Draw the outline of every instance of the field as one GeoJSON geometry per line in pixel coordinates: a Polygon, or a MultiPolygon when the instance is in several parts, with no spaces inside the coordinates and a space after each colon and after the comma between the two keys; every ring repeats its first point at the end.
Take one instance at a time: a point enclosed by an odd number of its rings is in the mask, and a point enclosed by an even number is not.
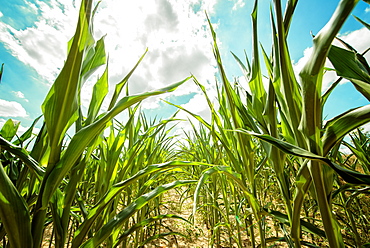
{"type": "MultiPolygon", "coordinates": [[[[342,79],[349,80],[366,99],[370,100],[370,68],[362,54],[343,41],[343,48],[331,44],[358,1],[342,0],[326,26],[313,37],[313,53],[299,74],[294,73],[286,40],[297,0],[289,1],[284,14],[279,0],[273,1],[271,15],[272,35],[273,43],[271,48],[260,47],[257,33],[257,0],[251,16],[253,25],[253,50],[251,60],[234,57],[244,74],[251,91],[244,90],[238,82],[230,82],[226,75],[217,43],[217,36],[209,20],[209,28],[213,38],[213,51],[219,70],[216,81],[218,92],[216,105],[210,98],[201,82],[192,76],[164,88],[136,95],[128,95],[126,89],[131,76],[145,56],[145,52],[132,70],[116,85],[107,110],[101,108],[108,94],[108,67],[103,38],[97,41],[92,38],[92,17],[94,13],[91,0],[82,0],[76,33],[69,44],[69,52],[64,65],[41,106],[43,113],[25,133],[18,137],[19,122],[9,119],[0,130],[0,247],[22,248],[53,247],[260,247],[370,247],[370,135],[361,128],[370,121],[370,104],[349,110],[324,123],[323,108],[330,94],[342,79]],[[168,119],[148,119],[140,110],[140,102],[147,98],[173,91],[185,82],[194,83],[203,91],[212,117],[210,122],[184,108],[167,102],[194,117],[192,132],[184,133],[181,139],[173,135],[177,120],[175,115],[168,119]],[[80,97],[81,86],[100,67],[105,67],[105,71],[94,85],[93,94],[87,113],[83,114],[80,97]],[[322,86],[323,74],[329,70],[335,70],[339,78],[323,93],[322,86]],[[119,120],[116,116],[124,111],[129,115],[126,121],[119,120]],[[323,66],[328,58],[334,68],[323,66]],[[33,127],[41,125],[40,131],[34,135],[33,127]],[[262,68],[266,69],[268,79],[263,78],[262,68]],[[342,147],[348,148],[349,153],[342,153],[342,147]]],[[[364,26],[370,29],[368,24],[359,19],[364,26]]]]}

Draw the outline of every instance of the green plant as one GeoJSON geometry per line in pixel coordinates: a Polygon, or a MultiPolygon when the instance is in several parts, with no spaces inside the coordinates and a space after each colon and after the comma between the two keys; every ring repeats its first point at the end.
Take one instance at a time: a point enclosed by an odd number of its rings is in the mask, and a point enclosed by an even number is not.
{"type": "MultiPolygon", "coordinates": [[[[338,175],[350,184],[369,184],[370,176],[347,168],[337,164],[330,157],[330,152],[334,152],[344,136],[370,120],[370,105],[350,110],[324,123],[322,113],[325,102],[337,83],[322,95],[322,81],[325,70],[324,63],[329,58],[339,76],[349,79],[364,96],[369,100],[369,73],[366,61],[362,55],[356,52],[339,48],[331,45],[343,24],[358,1],[345,0],[341,1],[329,22],[313,39],[313,51],[311,57],[303,68],[299,75],[295,75],[286,42],[292,17],[298,1],[288,1],[283,16],[281,2],[276,0],[271,14],[273,43],[270,56],[263,47],[261,49],[268,75],[268,85],[267,90],[263,83],[259,54],[257,22],[258,1],[256,1],[252,12],[253,40],[252,61],[244,64],[238,57],[234,56],[241,68],[249,85],[250,93],[243,90],[237,83],[234,87],[227,79],[216,42],[216,35],[210,24],[214,42],[214,54],[219,68],[221,85],[218,96],[220,107],[217,111],[207,97],[212,116],[212,124],[193,114],[208,130],[213,139],[213,144],[219,144],[225,150],[223,158],[218,159],[216,163],[226,167],[213,167],[204,171],[202,178],[209,174],[217,172],[228,175],[227,183],[236,183],[249,192],[243,197],[249,201],[246,207],[252,208],[261,241],[261,247],[265,247],[264,214],[268,214],[282,223],[281,230],[284,238],[272,239],[285,241],[291,247],[299,247],[308,242],[302,239],[302,229],[316,237],[325,238],[331,247],[344,247],[341,229],[333,212],[333,204],[331,196],[333,192],[334,180],[338,175]],[[284,204],[283,213],[260,207],[267,203],[262,202],[257,187],[257,181],[266,165],[273,169],[284,204]],[[309,196],[320,213],[319,227],[323,226],[325,233],[317,228],[318,223],[312,217],[306,216],[302,219],[302,207],[309,196]],[[261,142],[257,142],[252,137],[258,138],[261,142]],[[300,78],[299,84],[296,76],[300,78]]],[[[198,188],[206,182],[201,179],[198,188]]],[[[249,235],[254,239],[252,231],[249,235]]]]}
{"type": "MultiPolygon", "coordinates": [[[[93,94],[86,117],[81,110],[80,93],[82,85],[94,72],[97,68],[106,64],[106,56],[104,46],[104,37],[95,42],[92,35],[92,19],[98,5],[92,10],[92,0],[82,0],[76,33],[69,43],[68,55],[65,64],[46,97],[42,107],[44,122],[30,153],[24,144],[32,135],[32,127],[18,139],[16,135],[19,124],[10,120],[3,126],[1,133],[0,198],[1,237],[12,247],[41,247],[45,229],[52,230],[50,241],[55,240],[55,247],[62,247],[66,244],[72,244],[72,247],[97,247],[103,242],[112,247],[118,242],[122,242],[132,231],[122,232],[121,227],[138,232],[147,223],[172,216],[166,215],[151,215],[154,220],[138,217],[135,229],[128,229],[132,223],[129,218],[142,210],[151,201],[170,189],[194,183],[194,181],[184,180],[154,184],[154,179],[162,171],[167,171],[174,167],[189,166],[184,162],[168,162],[171,140],[166,138],[167,133],[162,131],[169,121],[163,121],[158,124],[150,126],[142,121],[135,124],[135,105],[148,97],[172,91],[190,78],[161,89],[136,95],[119,96],[130,77],[146,53],[122,81],[117,84],[107,111],[102,112],[102,104],[108,93],[108,64],[103,74],[94,85],[93,94]],[[126,126],[121,124],[115,131],[116,125],[113,121],[118,114],[129,108],[130,116],[126,126]],[[111,130],[108,139],[103,134],[105,129],[110,126],[111,130]],[[71,126],[75,124],[75,132],[71,131],[71,126]]],[[[147,237],[137,242],[144,242],[147,237]]]]}
{"type": "MultiPolygon", "coordinates": [[[[56,247],[141,247],[152,244],[154,239],[165,239],[174,235],[187,236],[178,232],[166,223],[165,218],[184,223],[189,234],[189,219],[162,210],[176,203],[163,195],[175,188],[179,199],[178,211],[187,198],[193,197],[193,224],[198,225],[196,214],[202,213],[202,220],[209,231],[209,246],[222,247],[266,247],[284,242],[290,247],[330,245],[330,247],[367,246],[369,217],[369,135],[359,128],[370,121],[370,105],[349,110],[324,123],[322,113],[326,100],[342,78],[349,80],[364,97],[370,100],[370,70],[363,53],[358,53],[354,48],[342,41],[345,48],[332,46],[333,40],[359,0],[341,0],[329,23],[313,38],[313,53],[299,75],[295,75],[286,39],[298,0],[288,0],[284,15],[280,0],[274,0],[271,10],[272,37],[273,41],[270,55],[258,42],[257,20],[258,0],[255,0],[251,16],[253,32],[252,60],[244,62],[233,54],[249,85],[250,91],[244,90],[237,80],[230,82],[227,77],[218,46],[216,34],[208,18],[213,40],[213,51],[219,70],[217,81],[217,104],[213,103],[203,85],[193,76],[165,88],[136,95],[129,95],[127,82],[147,52],[143,54],[131,71],[116,86],[107,110],[103,110],[103,102],[108,94],[108,68],[104,46],[104,37],[95,42],[92,35],[92,19],[98,6],[92,9],[92,0],[82,0],[76,34],[68,44],[68,57],[62,70],[50,90],[42,106],[44,121],[38,135],[31,133],[42,117],[37,118],[24,134],[17,136],[19,122],[9,119],[0,130],[0,239],[5,247],[39,247],[45,244],[56,247]],[[189,122],[193,129],[191,133],[185,133],[186,138],[177,142],[171,131],[175,126],[177,112],[170,119],[149,121],[140,110],[140,102],[149,97],[174,90],[191,78],[202,91],[207,101],[212,117],[210,122],[180,106],[174,105],[193,116],[201,125],[189,122]],[[105,71],[95,84],[88,111],[84,114],[81,107],[80,92],[85,81],[101,66],[105,66],[105,71]],[[335,70],[340,78],[322,94],[322,79],[326,70],[335,70]],[[260,53],[265,61],[268,85],[264,85],[260,53]],[[129,112],[127,121],[119,121],[117,117],[123,111],[129,112]],[[340,150],[341,144],[350,149],[351,154],[343,154],[340,150]],[[333,69],[323,67],[327,58],[332,62],[333,69]],[[120,96],[126,88],[126,96],[120,96]],[[344,138],[348,133],[350,141],[344,138]]],[[[368,28],[368,23],[358,20],[368,28]]]]}

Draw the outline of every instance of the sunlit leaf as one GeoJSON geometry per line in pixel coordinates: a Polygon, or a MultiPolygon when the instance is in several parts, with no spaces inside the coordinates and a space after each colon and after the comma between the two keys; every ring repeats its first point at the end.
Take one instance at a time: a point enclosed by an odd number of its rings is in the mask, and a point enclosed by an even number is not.
{"type": "Polygon", "coordinates": [[[8,119],[3,126],[0,131],[0,135],[5,139],[9,141],[10,141],[13,139],[17,132],[21,122],[10,119],[8,119]]]}

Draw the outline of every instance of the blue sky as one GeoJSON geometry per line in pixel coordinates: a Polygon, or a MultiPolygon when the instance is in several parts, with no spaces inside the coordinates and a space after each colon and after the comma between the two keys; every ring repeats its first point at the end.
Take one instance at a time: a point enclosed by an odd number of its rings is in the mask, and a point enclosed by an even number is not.
{"type": "MultiPolygon", "coordinates": [[[[136,93],[154,89],[183,79],[192,73],[205,85],[210,95],[215,96],[215,75],[216,71],[211,44],[212,40],[203,11],[207,11],[216,30],[223,59],[230,80],[237,77],[243,83],[242,74],[230,53],[230,50],[242,58],[245,50],[250,57],[251,51],[251,27],[250,16],[253,6],[253,1],[233,0],[177,0],[133,1],[103,0],[95,19],[95,35],[97,39],[106,34],[106,45],[110,60],[110,90],[131,68],[148,46],[149,52],[130,82],[130,92],[136,93]]],[[[3,2],[0,9],[0,63],[5,63],[4,72],[0,88],[0,126],[9,118],[21,121],[23,128],[29,126],[35,118],[41,114],[41,105],[46,94],[66,58],[66,43],[73,35],[80,1],[40,0],[15,0],[3,2]]],[[[288,39],[291,57],[298,70],[309,53],[312,42],[310,31],[315,35],[329,19],[339,0],[315,1],[299,0],[288,39]]],[[[172,93],[158,98],[153,98],[143,103],[142,108],[150,116],[158,115],[169,117],[175,110],[158,99],[165,98],[207,118],[209,115],[204,97],[191,81],[172,93]]],[[[325,117],[329,118],[348,109],[368,104],[367,100],[355,91],[350,83],[345,83],[338,86],[330,98],[325,110],[325,117]]],[[[341,37],[361,52],[370,46],[370,32],[350,16],[340,33],[341,37]]],[[[272,0],[259,0],[259,40],[268,52],[271,45],[269,11],[272,0]]],[[[370,6],[361,0],[352,14],[370,23],[370,6]]],[[[95,77],[84,86],[82,101],[87,107],[95,77]]],[[[329,75],[326,80],[326,85],[335,80],[335,75],[329,75]]]]}

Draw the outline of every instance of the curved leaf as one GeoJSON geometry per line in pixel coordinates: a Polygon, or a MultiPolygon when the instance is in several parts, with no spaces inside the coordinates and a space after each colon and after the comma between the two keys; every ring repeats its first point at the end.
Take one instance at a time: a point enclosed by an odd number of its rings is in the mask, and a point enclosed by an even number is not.
{"type": "Polygon", "coordinates": [[[236,131],[251,135],[261,139],[271,144],[288,154],[300,157],[319,161],[329,166],[346,181],[353,184],[363,184],[370,185],[370,175],[366,175],[343,167],[333,162],[329,159],[315,154],[311,152],[291,144],[280,140],[268,135],[259,134],[240,129],[236,131]]]}
{"type": "Polygon", "coordinates": [[[328,56],[329,59],[333,65],[337,73],[337,75],[345,78],[351,81],[359,92],[363,94],[370,101],[370,76],[367,70],[368,65],[363,63],[366,63],[366,60],[359,54],[357,54],[353,51],[351,51],[332,45],[329,51],[328,56]],[[365,62],[362,63],[361,60],[365,62]]]}
{"type": "Polygon", "coordinates": [[[93,92],[88,111],[87,117],[85,121],[85,125],[88,125],[92,123],[95,119],[99,112],[101,108],[102,103],[108,92],[108,66],[107,66],[103,74],[98,80],[95,84],[93,88],[93,92]]]}
{"type": "Polygon", "coordinates": [[[34,128],[36,124],[42,116],[37,117],[33,122],[32,125],[28,128],[26,132],[23,133],[19,139],[12,143],[15,145],[17,145],[21,144],[28,139],[31,138],[33,132],[33,128],[34,128]]]}
{"type": "Polygon", "coordinates": [[[340,115],[335,117],[327,122],[324,128],[324,133],[322,138],[323,150],[323,154],[326,155],[335,144],[339,141],[347,134],[351,131],[369,122],[370,120],[370,104],[365,106],[358,108],[350,110],[340,115]]]}
{"type": "Polygon", "coordinates": [[[45,172],[43,168],[39,166],[38,162],[34,160],[24,148],[17,146],[16,146],[8,141],[2,137],[0,137],[0,145],[2,149],[6,150],[15,155],[37,176],[40,181],[45,172]]]}
{"type": "Polygon", "coordinates": [[[110,103],[108,109],[109,110],[114,107],[122,90],[124,86],[128,81],[128,80],[134,72],[135,70],[143,59],[146,54],[148,51],[148,49],[146,49],[144,53],[140,58],[138,61],[128,74],[117,84],[116,85],[115,90],[110,103]]]}
{"type": "MultiPolygon", "coordinates": [[[[81,70],[86,48],[93,42],[89,29],[90,17],[91,13],[87,12],[91,8],[92,0],[87,0],[82,2],[80,11],[79,20],[74,38],[65,64],[46,97],[42,105],[42,109],[44,116],[52,153],[58,153],[58,148],[60,145],[65,133],[68,129],[78,118],[78,95],[80,83],[80,78],[81,70]]],[[[56,161],[51,161],[53,167],[56,161]]],[[[51,159],[54,160],[53,155],[51,155],[51,159]]]]}
{"type": "MultiPolygon", "coordinates": [[[[303,230],[310,233],[315,234],[317,235],[325,238],[326,236],[324,231],[315,226],[311,223],[303,220],[304,219],[300,219],[300,223],[302,227],[303,230]]],[[[287,225],[290,226],[288,215],[287,215],[275,210],[264,208],[264,211],[268,212],[269,214],[278,220],[282,223],[287,225]]]]}
{"type": "Polygon", "coordinates": [[[2,165],[0,161],[0,219],[5,228],[11,247],[19,248],[23,248],[32,247],[32,240],[30,219],[29,210],[27,204],[17,190],[9,178],[6,174],[2,165]]]}
{"type": "Polygon", "coordinates": [[[97,41],[95,47],[90,49],[89,50],[85,60],[84,61],[82,67],[81,76],[85,78],[86,79],[95,72],[98,67],[105,64],[106,62],[106,55],[105,50],[104,39],[105,35],[99,40],[97,41]]]}
{"type": "Polygon", "coordinates": [[[8,119],[3,126],[0,131],[0,136],[9,141],[10,141],[13,139],[17,132],[19,127],[20,123],[19,121],[11,120],[13,119],[8,119]]]}

